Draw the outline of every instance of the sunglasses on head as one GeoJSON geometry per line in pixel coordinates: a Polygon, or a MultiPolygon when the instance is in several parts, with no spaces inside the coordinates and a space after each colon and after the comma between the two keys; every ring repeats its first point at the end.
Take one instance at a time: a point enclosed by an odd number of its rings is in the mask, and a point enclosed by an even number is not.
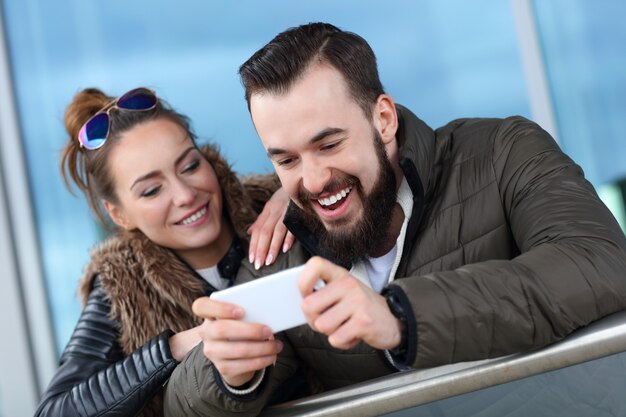
{"type": "Polygon", "coordinates": [[[156,105],[158,100],[154,92],[144,87],[131,90],[127,92],[102,108],[83,125],[79,133],[78,137],[81,147],[91,150],[97,149],[103,146],[107,139],[110,125],[110,116],[109,112],[114,109],[129,111],[145,111],[153,109],[156,105]]]}

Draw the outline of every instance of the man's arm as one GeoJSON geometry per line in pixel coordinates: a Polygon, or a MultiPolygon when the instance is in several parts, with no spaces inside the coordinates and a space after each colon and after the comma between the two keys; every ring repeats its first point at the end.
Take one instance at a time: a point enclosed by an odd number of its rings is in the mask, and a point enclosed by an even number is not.
{"type": "Polygon", "coordinates": [[[427,366],[492,357],[541,347],[561,339],[575,329],[609,314],[626,308],[626,240],[616,221],[585,179],[581,169],[562,153],[549,135],[532,122],[519,118],[504,120],[495,134],[493,167],[509,227],[521,254],[512,260],[494,260],[467,265],[454,270],[395,280],[392,286],[406,294],[417,325],[408,331],[415,333],[414,355],[407,362],[414,367],[427,366]]]}
{"type": "Polygon", "coordinates": [[[283,349],[277,359],[276,363],[266,368],[264,379],[257,389],[247,395],[236,395],[229,391],[211,362],[204,354],[202,343],[193,349],[174,371],[166,387],[164,395],[164,416],[225,416],[242,415],[253,416],[258,415],[280,388],[281,384],[295,374],[298,366],[288,341],[277,335],[283,341],[283,349]]]}

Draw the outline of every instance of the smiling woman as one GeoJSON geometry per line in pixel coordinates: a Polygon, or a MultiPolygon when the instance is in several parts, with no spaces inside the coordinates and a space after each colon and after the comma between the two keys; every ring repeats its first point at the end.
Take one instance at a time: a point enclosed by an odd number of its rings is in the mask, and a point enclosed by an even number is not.
{"type": "MultiPolygon", "coordinates": [[[[63,152],[61,164],[65,181],[78,186],[103,224],[116,227],[115,234],[93,250],[79,289],[85,305],[74,332],[61,358],[61,364],[42,398],[36,416],[135,415],[162,416],[160,390],[173,370],[191,348],[199,343],[198,327],[201,322],[191,311],[192,302],[199,297],[234,284],[240,263],[246,262],[247,234],[265,200],[276,190],[268,205],[273,215],[264,214],[262,222],[271,224],[274,235],[268,237],[282,244],[287,232],[281,222],[288,200],[273,176],[249,178],[244,186],[213,146],[198,148],[188,120],[146,88],[137,88],[113,100],[98,89],[86,89],[76,95],[66,111],[66,128],[70,137],[63,152]]],[[[251,229],[260,235],[259,225],[251,229]]]]}
{"type": "Polygon", "coordinates": [[[119,191],[115,197],[117,201],[105,201],[104,205],[114,223],[128,230],[139,229],[154,243],[172,249],[193,268],[198,269],[217,264],[227,250],[233,238],[233,232],[221,216],[223,205],[220,186],[213,168],[202,156],[185,130],[170,120],[158,119],[140,124],[120,136],[125,146],[113,147],[110,153],[110,167],[119,191]]]}

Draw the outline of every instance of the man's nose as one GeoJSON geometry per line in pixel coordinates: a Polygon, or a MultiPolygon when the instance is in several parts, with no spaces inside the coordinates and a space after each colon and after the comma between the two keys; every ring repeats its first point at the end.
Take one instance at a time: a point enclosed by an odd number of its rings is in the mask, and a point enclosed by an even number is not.
{"type": "Polygon", "coordinates": [[[302,182],[303,187],[310,193],[314,195],[321,194],[330,178],[330,170],[329,168],[318,163],[314,160],[303,163],[302,182]]]}

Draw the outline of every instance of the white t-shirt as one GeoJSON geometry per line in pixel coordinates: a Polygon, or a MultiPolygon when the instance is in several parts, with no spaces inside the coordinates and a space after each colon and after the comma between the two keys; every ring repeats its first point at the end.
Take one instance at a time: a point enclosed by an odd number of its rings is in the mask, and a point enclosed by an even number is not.
{"type": "Polygon", "coordinates": [[[217,265],[210,267],[196,270],[196,272],[216,289],[221,290],[226,288],[230,285],[230,280],[221,277],[218,270],[217,265]]]}
{"type": "Polygon", "coordinates": [[[413,208],[413,194],[404,176],[397,194],[397,202],[401,207],[404,214],[404,218],[402,226],[394,247],[387,253],[377,258],[368,257],[365,261],[355,263],[349,272],[377,292],[380,293],[385,286],[393,280],[401,259],[406,232],[413,208]]]}

